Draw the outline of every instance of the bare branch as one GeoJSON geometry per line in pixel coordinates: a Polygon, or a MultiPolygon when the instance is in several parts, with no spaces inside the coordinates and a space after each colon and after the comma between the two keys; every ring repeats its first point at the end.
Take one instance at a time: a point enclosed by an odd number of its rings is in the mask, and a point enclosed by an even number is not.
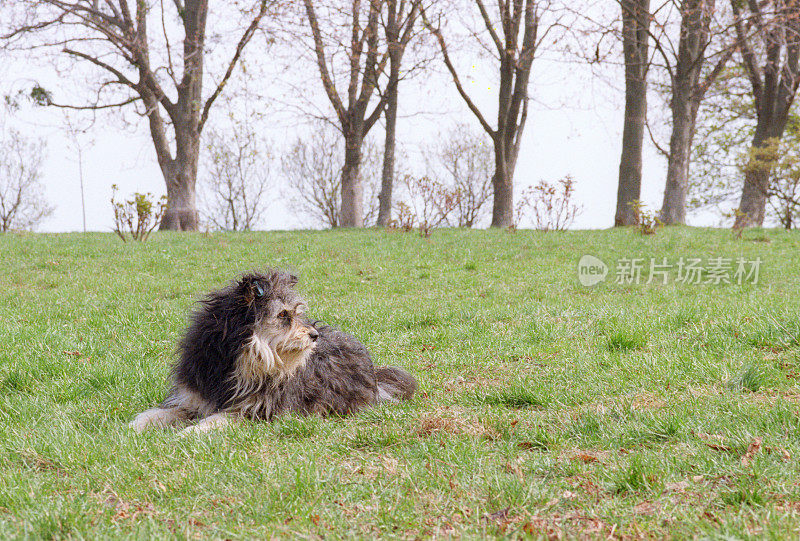
{"type": "Polygon", "coordinates": [[[343,124],[346,120],[346,111],[338,94],[331,78],[325,55],[325,48],[312,0],[304,0],[307,16],[312,32],[318,68],[322,79],[323,87],[337,115],[343,124]]]}
{"type": "Polygon", "coordinates": [[[119,83],[130,87],[135,90],[139,90],[139,85],[133,82],[121,72],[112,66],[88,54],[74,50],[65,48],[62,52],[86,60],[95,65],[102,68],[116,76],[119,83]]]}
{"type": "Polygon", "coordinates": [[[444,61],[447,68],[450,73],[458,92],[469,108],[478,120],[485,131],[494,139],[497,135],[497,130],[493,129],[484,117],[480,110],[470,97],[465,90],[449,55],[445,41],[440,28],[434,27],[428,19],[424,8],[421,8],[421,14],[424,25],[436,38],[442,52],[444,61]]]}
{"type": "Polygon", "coordinates": [[[253,19],[238,43],[234,54],[222,79],[205,103],[198,126],[198,131],[202,132],[203,127],[208,117],[210,109],[214,102],[222,91],[225,85],[230,78],[239,59],[244,49],[258,28],[261,20],[266,13],[267,5],[267,0],[261,0],[259,11],[253,19]]]}
{"type": "Polygon", "coordinates": [[[485,26],[500,55],[504,54],[505,48],[497,33],[494,28],[494,26],[482,0],[475,0],[478,7],[485,26]]]}

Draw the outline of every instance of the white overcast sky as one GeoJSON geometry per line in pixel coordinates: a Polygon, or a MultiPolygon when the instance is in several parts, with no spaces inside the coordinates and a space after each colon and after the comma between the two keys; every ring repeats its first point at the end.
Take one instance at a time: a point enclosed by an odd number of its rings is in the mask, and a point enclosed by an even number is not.
{"type": "MultiPolygon", "coordinates": [[[[576,181],[577,201],[584,208],[573,227],[580,228],[604,228],[613,226],[623,117],[624,95],[618,67],[608,65],[600,78],[589,67],[576,61],[564,62],[543,56],[534,61],[530,90],[531,106],[515,177],[517,191],[541,179],[554,181],[569,173],[576,181]]],[[[118,115],[100,116],[91,131],[79,138],[84,148],[83,168],[85,185],[87,230],[111,231],[113,218],[109,201],[112,183],[119,185],[122,196],[135,191],[164,194],[164,183],[142,118],[135,128],[120,126],[118,115]]],[[[47,198],[56,208],[54,214],[41,225],[40,231],[80,231],[82,227],[79,171],[74,146],[64,134],[61,111],[24,108],[9,122],[47,140],[49,150],[42,176],[47,198]]],[[[249,101],[247,107],[263,110],[265,121],[258,128],[272,144],[271,152],[275,158],[309,125],[296,109],[287,110],[285,103],[301,103],[295,94],[302,91],[306,99],[327,107],[315,65],[306,61],[298,61],[287,76],[284,59],[276,60],[274,66],[257,51],[249,51],[262,58],[267,74],[247,84],[264,98],[249,101]],[[295,81],[291,86],[280,82],[281,77],[295,81]],[[259,80],[271,83],[259,87],[259,80]]],[[[457,122],[467,122],[478,131],[480,126],[455,92],[450,80],[437,60],[434,72],[403,83],[397,140],[408,149],[409,160],[417,159],[416,144],[435,137],[457,122]]],[[[466,85],[473,98],[486,112],[487,119],[495,119],[496,90],[489,75],[487,58],[472,58],[470,51],[460,51],[466,85]]],[[[36,80],[59,96],[64,81],[46,67],[19,57],[4,68],[4,93],[26,88],[36,80]]],[[[666,173],[666,161],[648,143],[644,159],[642,200],[652,209],[660,208],[666,173]]],[[[270,210],[260,229],[295,229],[305,223],[289,210],[278,185],[272,191],[270,210]]],[[[695,225],[716,225],[716,218],[709,215],[690,221],[695,225]]],[[[212,110],[212,124],[225,117],[225,109],[212,110]]],[[[651,103],[657,114],[667,114],[663,103],[651,103]]],[[[376,126],[374,136],[382,142],[382,126],[376,126]]]]}

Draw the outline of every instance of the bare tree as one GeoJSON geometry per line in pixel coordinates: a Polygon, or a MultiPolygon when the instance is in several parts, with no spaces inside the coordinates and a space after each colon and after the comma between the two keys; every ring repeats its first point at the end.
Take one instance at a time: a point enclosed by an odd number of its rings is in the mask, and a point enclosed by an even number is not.
{"type": "Polygon", "coordinates": [[[396,137],[396,131],[399,95],[399,84],[401,80],[401,71],[403,59],[408,43],[413,37],[417,22],[421,0],[386,0],[386,21],[383,26],[385,31],[389,58],[389,76],[386,91],[386,108],[384,114],[386,123],[381,192],[379,196],[379,212],[376,224],[386,227],[391,221],[392,199],[395,171],[396,137]]]}
{"type": "Polygon", "coordinates": [[[422,151],[426,165],[427,177],[436,179],[456,194],[454,207],[444,217],[449,225],[457,227],[473,227],[477,225],[490,214],[490,202],[492,198],[492,175],[494,167],[494,152],[492,146],[483,133],[475,133],[463,124],[459,124],[443,137],[440,137],[438,142],[424,147],[422,151]]]}
{"type": "MultiPolygon", "coordinates": [[[[493,209],[491,226],[496,227],[508,227],[513,225],[514,215],[514,174],[528,111],[528,85],[535,53],[552,26],[539,35],[539,27],[542,16],[551,5],[546,2],[538,3],[534,0],[512,0],[499,2],[495,16],[491,16],[484,0],[470,0],[470,4],[478,11],[485,35],[489,36],[490,44],[480,44],[492,52],[499,65],[498,116],[496,128],[492,126],[466,91],[451,55],[440,24],[433,24],[430,14],[423,10],[422,14],[426,25],[437,39],[444,61],[459,94],[494,143],[495,167],[493,178],[493,209]]],[[[482,33],[474,33],[473,37],[481,41],[482,33]]]]}
{"type": "Polygon", "coordinates": [[[622,140],[622,149],[620,161],[615,226],[634,225],[636,219],[632,203],[639,200],[641,191],[643,140],[647,109],[647,75],[650,64],[648,55],[650,36],[650,0],[620,0],[622,19],[622,38],[625,69],[625,107],[622,140]]]}
{"type": "Polygon", "coordinates": [[[34,94],[45,104],[76,109],[98,110],[135,105],[140,115],[147,117],[150,133],[165,182],[169,206],[161,221],[161,229],[197,230],[196,184],[201,133],[214,103],[231,77],[241,56],[273,1],[255,0],[231,12],[231,18],[242,17],[240,34],[223,74],[218,77],[211,93],[203,99],[205,61],[207,54],[206,30],[209,7],[209,0],[180,0],[155,2],[119,0],[21,0],[3,10],[6,28],[2,36],[5,46],[34,50],[49,50],[73,63],[91,66],[98,74],[94,80],[96,100],[79,105],[59,103],[45,90],[36,87],[34,94]],[[30,44],[28,36],[39,40],[30,44]]]}
{"type": "Polygon", "coordinates": [[[696,129],[697,116],[701,104],[709,88],[720,74],[734,53],[735,47],[723,41],[727,33],[727,24],[718,24],[716,30],[712,28],[712,19],[717,11],[714,0],[684,0],[676,3],[680,19],[679,39],[677,55],[667,54],[667,49],[672,43],[668,40],[662,40],[657,44],[658,50],[662,53],[671,82],[671,95],[670,106],[672,118],[672,132],[670,140],[666,185],[659,219],[666,224],[685,224],[686,208],[689,184],[689,172],[692,144],[696,129]],[[708,49],[715,37],[723,40],[716,53],[710,54],[708,49]],[[708,59],[714,60],[712,66],[703,74],[708,59]]]}
{"type": "Polygon", "coordinates": [[[580,48],[579,56],[594,66],[606,66],[609,62],[600,47],[607,36],[614,36],[622,45],[625,88],[625,111],[615,221],[616,225],[635,225],[634,203],[641,197],[642,154],[646,129],[657,150],[668,159],[667,178],[662,214],[666,223],[685,223],[689,167],[698,109],[712,83],[724,70],[735,50],[731,34],[731,20],[728,10],[720,10],[715,0],[660,0],[654,3],[637,0],[616,0],[619,7],[619,20],[612,22],[604,11],[598,21],[597,12],[581,13],[580,17],[591,22],[591,35],[599,37],[596,46],[580,48]],[[648,122],[647,88],[654,84],[662,96],[667,96],[672,117],[669,147],[656,141],[648,122]]]}
{"type": "Polygon", "coordinates": [[[45,154],[45,142],[41,140],[31,140],[13,128],[4,130],[1,144],[3,151],[0,157],[0,232],[35,229],[43,219],[52,214],[54,207],[48,204],[43,195],[43,187],[40,182],[40,173],[45,154]]]}
{"type": "Polygon", "coordinates": [[[87,231],[85,193],[84,162],[84,153],[95,143],[90,139],[85,141],[83,137],[88,130],[88,127],[81,126],[69,111],[64,111],[64,122],[68,139],[68,144],[70,151],[74,153],[78,167],[78,177],[80,190],[82,221],[82,229],[85,234],[87,231]]]}
{"type": "Polygon", "coordinates": [[[218,229],[233,231],[251,231],[263,216],[267,206],[267,193],[271,185],[270,158],[264,150],[265,146],[248,124],[247,119],[233,122],[232,128],[228,133],[210,129],[207,134],[207,146],[209,162],[205,184],[209,192],[206,214],[211,223],[218,229]]]}
{"type": "Polygon", "coordinates": [[[381,47],[380,32],[380,19],[383,0],[366,0],[366,6],[359,0],[352,0],[348,6],[342,7],[340,2],[320,0],[304,0],[306,14],[313,40],[314,54],[324,90],[335,112],[339,127],[344,139],[344,161],[342,166],[340,216],[337,225],[345,227],[362,227],[364,223],[364,185],[361,176],[362,148],[365,138],[380,117],[386,103],[386,94],[382,95],[370,111],[370,104],[376,92],[379,78],[384,71],[388,60],[388,52],[381,47]],[[347,82],[346,94],[342,94],[335,84],[340,78],[347,82]],[[343,53],[345,59],[341,62],[337,61],[338,56],[343,53]]]}
{"type": "MultiPolygon", "coordinates": [[[[800,0],[767,0],[763,2],[749,1],[745,3],[733,0],[731,4],[735,17],[737,41],[742,61],[751,84],[757,118],[755,130],[751,144],[751,155],[758,155],[757,150],[768,146],[771,140],[782,138],[800,81],[800,0]],[[752,24],[754,32],[748,32],[748,24],[752,24]]],[[[770,189],[770,169],[763,167],[746,167],[739,206],[734,225],[735,229],[762,225],[765,217],[766,204],[770,189]]]]}
{"type": "MultiPolygon", "coordinates": [[[[310,218],[310,224],[316,226],[320,225],[333,228],[341,226],[341,185],[343,170],[343,139],[340,133],[327,123],[322,123],[310,131],[310,136],[298,138],[281,160],[282,174],[286,181],[287,193],[290,207],[296,212],[310,218]]],[[[369,139],[365,141],[362,152],[361,167],[363,171],[363,184],[366,194],[366,207],[363,218],[364,225],[373,225],[377,216],[378,206],[377,194],[380,186],[380,154],[377,148],[369,139]]]]}

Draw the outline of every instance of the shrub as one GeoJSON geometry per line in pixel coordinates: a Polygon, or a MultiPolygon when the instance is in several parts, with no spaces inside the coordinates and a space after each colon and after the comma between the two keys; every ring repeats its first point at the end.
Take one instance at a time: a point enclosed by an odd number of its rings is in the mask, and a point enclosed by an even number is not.
{"type": "Polygon", "coordinates": [[[528,218],[532,220],[534,228],[545,232],[553,230],[557,231],[567,229],[581,212],[581,207],[573,202],[575,183],[573,178],[568,175],[553,183],[542,180],[538,183],[525,189],[521,194],[515,210],[515,226],[519,226],[523,219],[528,218]]]}
{"type": "Polygon", "coordinates": [[[167,207],[167,197],[163,196],[156,201],[151,193],[143,193],[135,192],[130,199],[121,202],[116,200],[117,184],[112,186],[112,195],[111,202],[114,213],[115,224],[114,231],[125,243],[129,238],[141,242],[146,241],[151,233],[159,224],[167,207]]]}
{"type": "Polygon", "coordinates": [[[656,216],[654,212],[646,209],[646,205],[641,200],[636,200],[629,203],[629,206],[633,209],[635,218],[635,225],[642,235],[654,235],[659,227],[663,226],[663,222],[656,216]]]}

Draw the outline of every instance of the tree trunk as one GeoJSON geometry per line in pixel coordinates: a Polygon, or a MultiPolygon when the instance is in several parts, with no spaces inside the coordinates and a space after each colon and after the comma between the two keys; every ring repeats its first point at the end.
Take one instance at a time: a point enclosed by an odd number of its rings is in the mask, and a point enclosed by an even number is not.
{"type": "Polygon", "coordinates": [[[492,180],[493,186],[493,209],[491,227],[507,228],[514,224],[513,207],[513,174],[514,168],[513,157],[507,155],[504,149],[501,141],[495,142],[495,173],[492,180]]]}
{"type": "Polygon", "coordinates": [[[363,137],[359,134],[345,134],[345,159],[342,171],[341,186],[341,202],[340,227],[363,227],[363,184],[360,169],[362,154],[363,137]]]}
{"type": "MultiPolygon", "coordinates": [[[[178,99],[170,114],[175,134],[175,157],[166,169],[164,176],[167,186],[167,209],[163,216],[159,230],[197,231],[199,227],[196,200],[196,184],[200,146],[200,115],[202,103],[202,91],[204,60],[203,48],[205,41],[206,22],[208,9],[208,0],[187,0],[180,15],[183,21],[186,37],[183,43],[184,73],[177,87],[178,99]]],[[[166,168],[162,164],[162,172],[166,168]]]]}
{"type": "Polygon", "coordinates": [[[176,164],[174,176],[167,183],[167,193],[168,207],[162,219],[159,230],[188,231],[197,231],[199,227],[196,200],[195,181],[189,181],[190,172],[176,164]]]}
{"type": "MultiPolygon", "coordinates": [[[[741,198],[734,224],[734,229],[757,226],[762,226],[765,216],[767,196],[771,171],[762,164],[746,168],[741,198]]],[[[765,146],[769,137],[767,133],[767,120],[759,115],[755,134],[750,149],[751,153],[755,150],[765,146]]],[[[782,134],[782,128],[779,133],[782,134]]]]}
{"type": "Polygon", "coordinates": [[[640,199],[643,142],[647,103],[646,97],[647,85],[648,57],[647,53],[649,38],[648,30],[650,22],[649,0],[622,0],[623,42],[626,81],[625,110],[615,222],[615,226],[636,224],[637,219],[636,212],[631,203],[640,199]]]}
{"type": "Polygon", "coordinates": [[[681,20],[679,50],[672,82],[672,95],[671,100],[672,126],[665,192],[660,217],[665,224],[685,224],[691,151],[698,110],[706,89],[727,61],[728,53],[714,67],[704,83],[700,85],[700,77],[705,61],[705,51],[710,39],[710,27],[711,15],[715,8],[715,0],[685,0],[681,5],[681,20]]]}
{"type": "Polygon", "coordinates": [[[738,210],[734,224],[735,229],[746,227],[762,226],[765,217],[767,194],[769,183],[770,172],[763,169],[754,169],[745,172],[745,178],[738,210]]]}
{"type": "MultiPolygon", "coordinates": [[[[379,195],[379,211],[377,221],[377,226],[387,226],[391,223],[393,186],[395,173],[396,133],[400,71],[405,44],[400,42],[400,31],[398,17],[398,5],[396,0],[389,0],[386,5],[387,11],[387,20],[385,28],[387,40],[390,66],[389,79],[386,90],[387,96],[386,108],[384,112],[386,123],[386,129],[381,191],[379,195]]],[[[415,4],[407,24],[413,26],[417,7],[415,4]]]]}
{"type": "Polygon", "coordinates": [[[673,90],[672,107],[673,130],[671,135],[666,184],[662,208],[660,214],[660,219],[666,224],[685,224],[686,216],[686,204],[691,150],[694,133],[697,110],[685,92],[673,90]]]}
{"type": "Polygon", "coordinates": [[[622,153],[620,163],[615,226],[633,225],[637,222],[636,211],[632,206],[633,202],[640,200],[641,191],[643,138],[646,109],[646,86],[643,81],[627,81],[626,88],[625,121],[623,131],[622,153]]]}
{"type": "Polygon", "coordinates": [[[159,230],[188,231],[197,231],[199,227],[198,211],[196,201],[196,182],[198,169],[200,145],[200,134],[197,130],[196,116],[192,116],[193,111],[186,111],[187,121],[173,121],[176,138],[175,145],[176,149],[175,158],[166,160],[161,166],[167,187],[167,208],[162,218],[159,230]]]}
{"type": "Polygon", "coordinates": [[[390,78],[388,89],[387,104],[385,112],[386,129],[381,191],[379,197],[379,212],[377,222],[377,226],[388,226],[391,221],[392,207],[392,196],[395,171],[396,136],[396,127],[398,103],[399,62],[391,59],[390,78]]]}

